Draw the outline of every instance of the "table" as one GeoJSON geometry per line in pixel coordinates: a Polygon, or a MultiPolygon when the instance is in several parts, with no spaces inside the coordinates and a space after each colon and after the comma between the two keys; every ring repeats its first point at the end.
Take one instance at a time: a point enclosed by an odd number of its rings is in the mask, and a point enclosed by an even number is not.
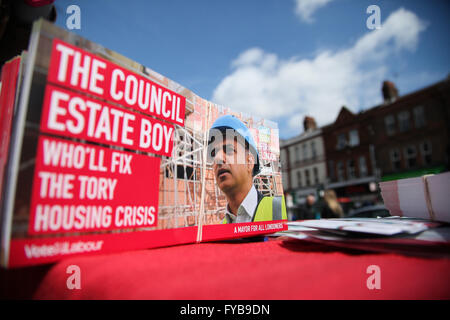
{"type": "Polygon", "coordinates": [[[202,243],[104,255],[69,258],[49,267],[32,296],[36,299],[251,299],[431,299],[450,299],[450,258],[432,259],[381,253],[367,253],[360,251],[334,248],[318,244],[278,239],[266,241],[202,243]],[[66,272],[71,265],[79,266],[81,289],[67,289],[67,278],[72,275],[66,272]],[[367,280],[373,275],[367,272],[368,266],[377,265],[380,269],[380,289],[368,289],[367,280]]]}

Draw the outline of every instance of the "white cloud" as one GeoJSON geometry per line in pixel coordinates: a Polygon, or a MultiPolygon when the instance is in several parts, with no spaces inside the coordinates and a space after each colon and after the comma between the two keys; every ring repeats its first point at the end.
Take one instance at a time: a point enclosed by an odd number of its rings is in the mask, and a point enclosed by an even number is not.
{"type": "Polygon", "coordinates": [[[220,82],[213,94],[213,101],[239,111],[245,112],[283,123],[280,128],[282,134],[295,134],[299,132],[304,114],[315,117],[320,126],[334,121],[341,106],[345,105],[355,112],[362,107],[369,107],[381,102],[381,84],[388,71],[386,63],[389,56],[403,50],[415,50],[420,32],[425,29],[424,23],[413,13],[401,8],[391,14],[379,30],[369,31],[351,47],[337,51],[322,51],[312,59],[299,59],[294,57],[287,60],[279,59],[276,54],[266,52],[259,48],[251,48],[240,54],[232,63],[233,71],[220,82]]]}
{"type": "Polygon", "coordinates": [[[296,0],[296,4],[295,13],[298,15],[301,20],[307,23],[311,23],[314,21],[312,17],[315,11],[331,2],[333,0],[296,0]]]}

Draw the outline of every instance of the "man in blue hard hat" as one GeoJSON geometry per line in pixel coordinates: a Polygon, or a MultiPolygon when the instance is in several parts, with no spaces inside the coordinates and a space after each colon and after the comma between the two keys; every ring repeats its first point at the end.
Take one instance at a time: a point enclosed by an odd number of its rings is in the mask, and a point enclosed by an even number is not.
{"type": "Polygon", "coordinates": [[[217,184],[227,198],[226,214],[223,223],[234,223],[277,220],[287,219],[285,204],[282,197],[266,197],[257,191],[253,183],[253,179],[259,172],[259,156],[256,144],[252,136],[250,131],[243,122],[236,117],[231,115],[225,115],[217,119],[213,124],[209,132],[208,151],[209,159],[213,161],[213,169],[217,184]]]}

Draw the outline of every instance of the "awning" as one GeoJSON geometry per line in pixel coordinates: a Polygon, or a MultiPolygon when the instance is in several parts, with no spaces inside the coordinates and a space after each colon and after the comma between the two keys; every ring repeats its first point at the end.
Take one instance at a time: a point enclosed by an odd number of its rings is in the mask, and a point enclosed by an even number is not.
{"type": "Polygon", "coordinates": [[[337,182],[335,183],[331,183],[326,186],[327,189],[334,189],[348,186],[361,184],[366,183],[374,182],[378,182],[376,178],[374,176],[370,176],[368,177],[367,177],[355,179],[344,181],[337,182]]]}

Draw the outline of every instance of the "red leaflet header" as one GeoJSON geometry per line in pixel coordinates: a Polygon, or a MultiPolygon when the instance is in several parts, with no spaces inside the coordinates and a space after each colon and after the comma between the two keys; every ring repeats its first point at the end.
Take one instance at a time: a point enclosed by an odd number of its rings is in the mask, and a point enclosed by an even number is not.
{"type": "Polygon", "coordinates": [[[157,226],[159,176],[160,158],[153,157],[59,139],[41,136],[39,140],[33,184],[33,189],[30,213],[29,234],[78,232],[146,227],[157,226]]]}
{"type": "Polygon", "coordinates": [[[47,84],[40,127],[43,132],[89,140],[90,141],[158,154],[170,157],[173,149],[173,136],[174,128],[172,124],[161,121],[133,112],[106,104],[98,100],[89,98],[73,92],[55,87],[47,84]]]}
{"type": "Polygon", "coordinates": [[[185,114],[185,97],[153,82],[146,78],[81,49],[54,38],[48,77],[48,81],[57,84],[91,94],[136,110],[149,114],[178,125],[184,126],[185,114]]]}

